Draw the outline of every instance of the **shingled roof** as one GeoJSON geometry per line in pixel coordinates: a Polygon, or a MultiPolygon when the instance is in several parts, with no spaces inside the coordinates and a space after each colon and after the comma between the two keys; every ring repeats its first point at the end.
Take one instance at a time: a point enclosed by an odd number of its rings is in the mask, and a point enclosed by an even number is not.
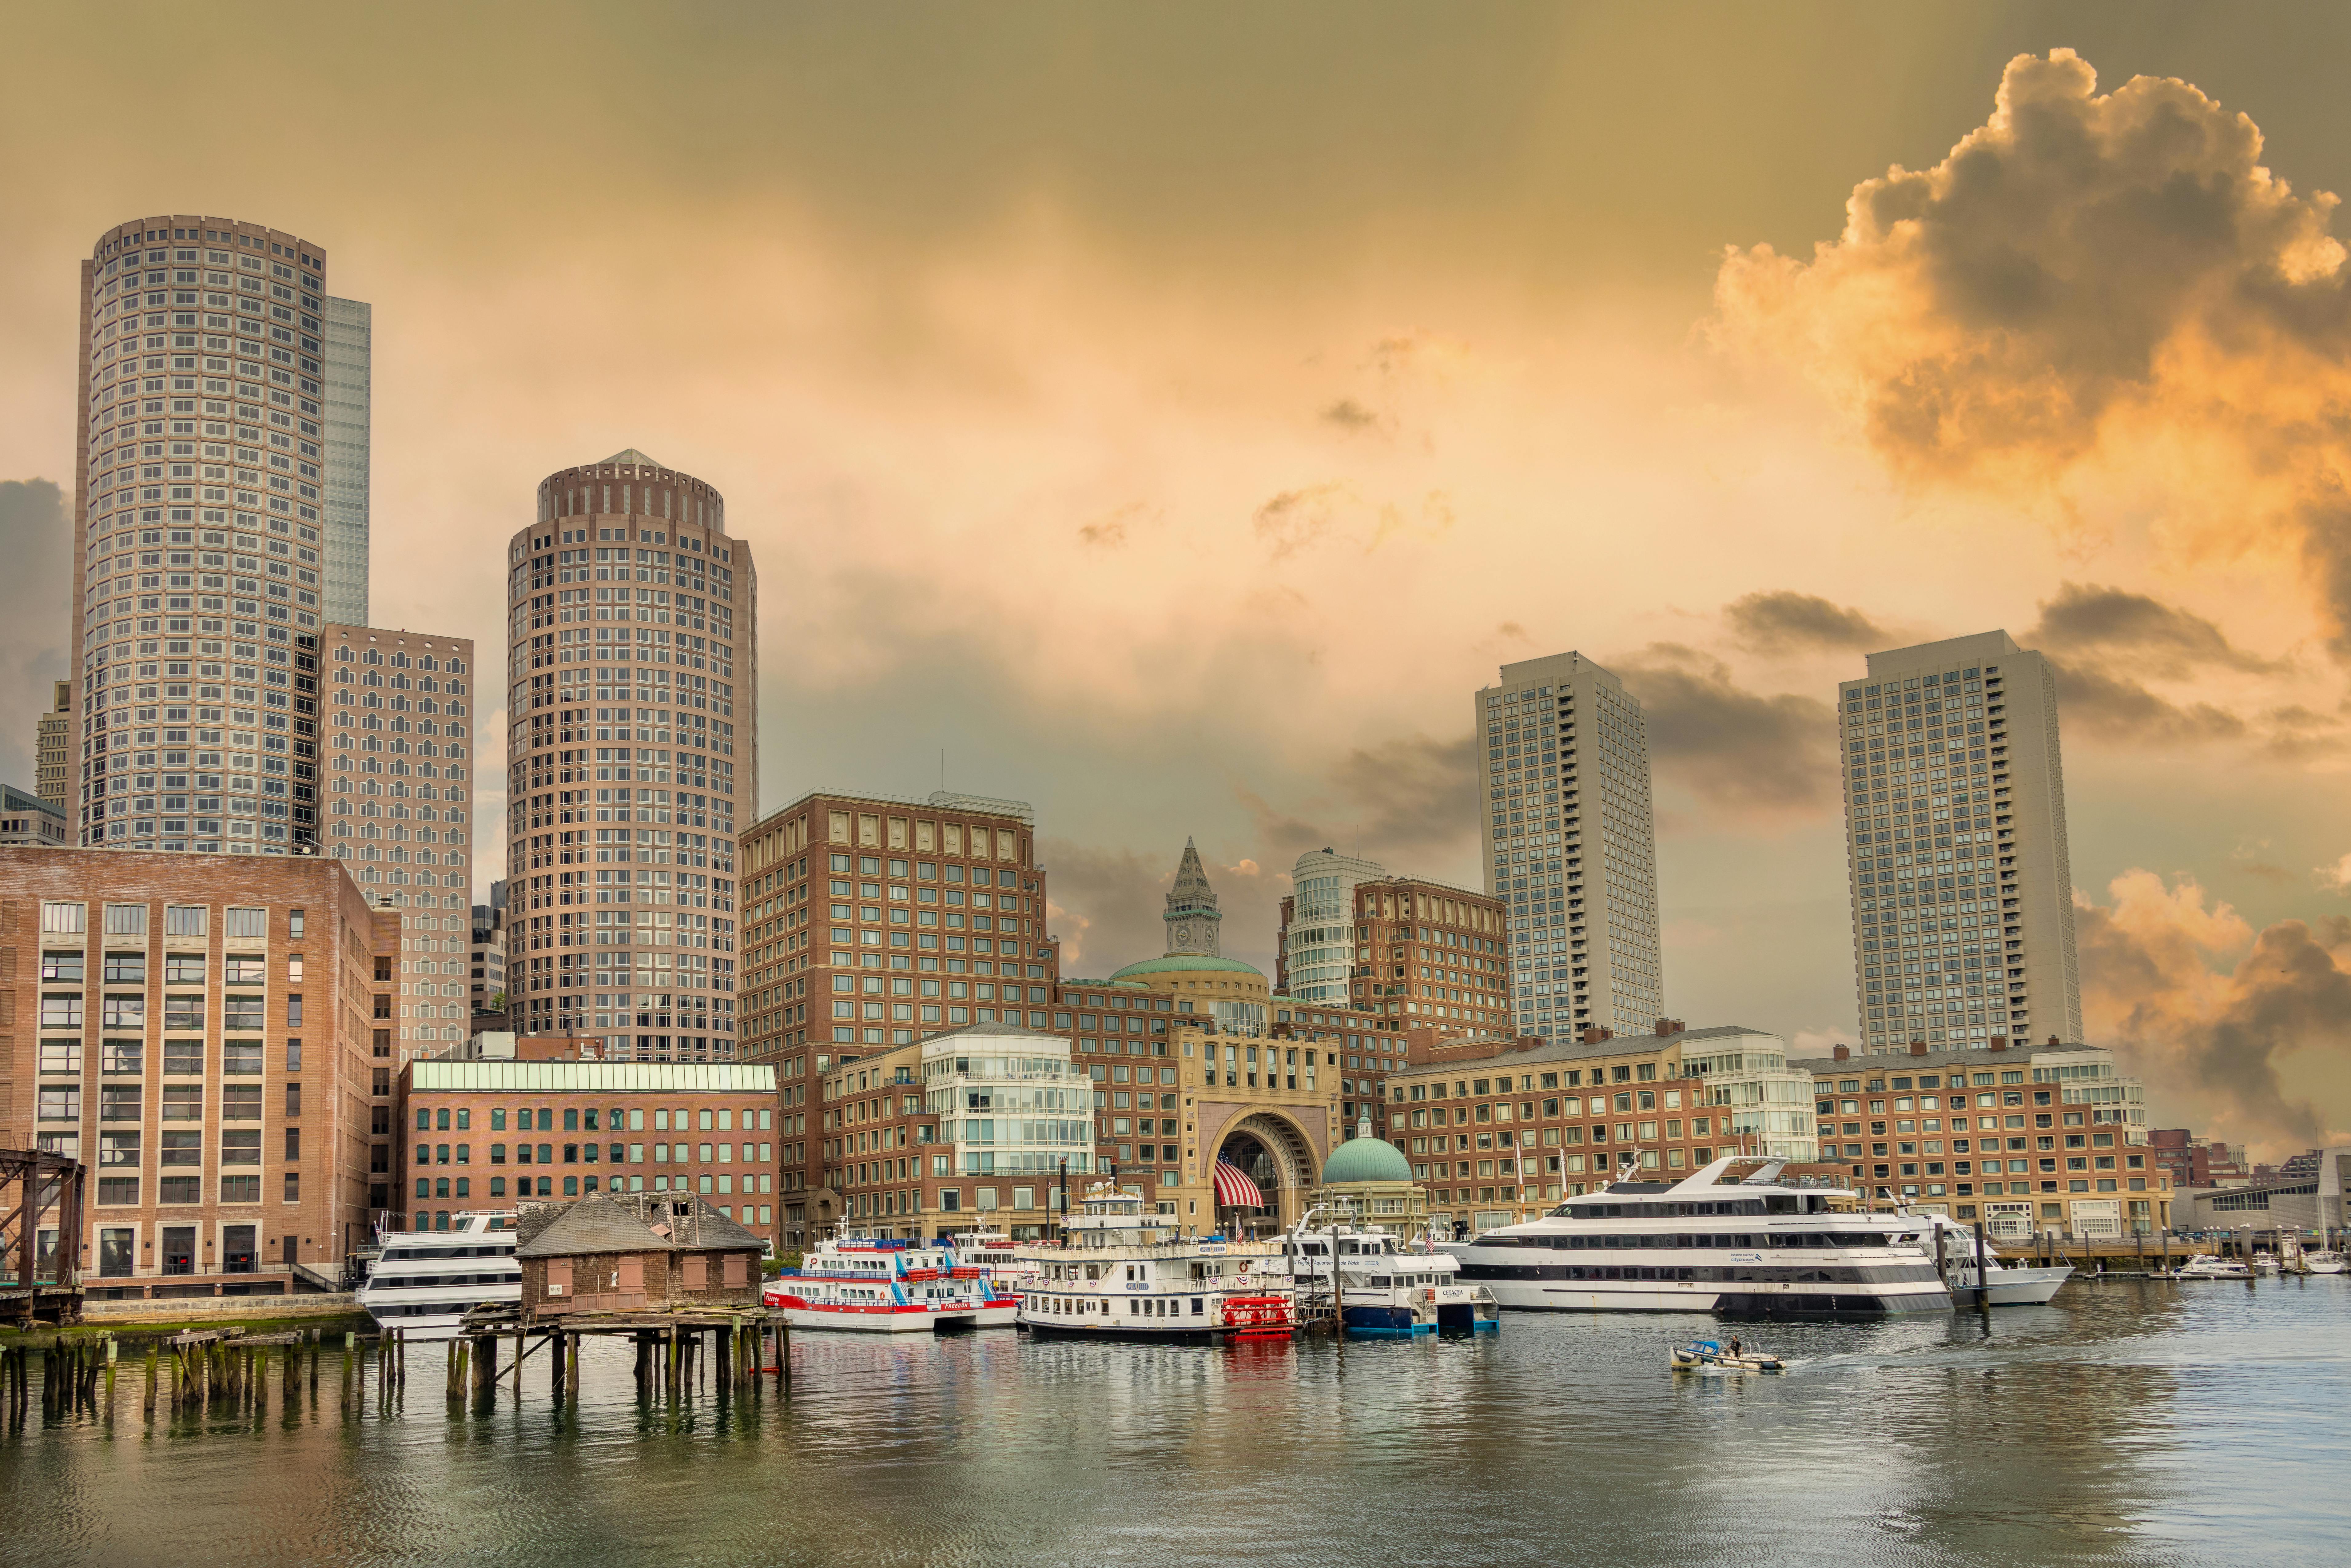
{"type": "Polygon", "coordinates": [[[666,1194],[640,1193],[621,1195],[595,1194],[567,1205],[524,1203],[517,1207],[518,1259],[654,1251],[765,1250],[764,1240],[720,1212],[705,1199],[666,1194]]]}

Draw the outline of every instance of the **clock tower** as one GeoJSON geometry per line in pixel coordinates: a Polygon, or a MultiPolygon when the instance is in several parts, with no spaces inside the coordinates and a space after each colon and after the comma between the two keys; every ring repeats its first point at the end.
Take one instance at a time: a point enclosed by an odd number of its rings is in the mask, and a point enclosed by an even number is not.
{"type": "Polygon", "coordinates": [[[1167,908],[1163,917],[1168,932],[1165,956],[1219,956],[1219,930],[1222,915],[1193,841],[1188,838],[1173,886],[1165,897],[1167,908]]]}

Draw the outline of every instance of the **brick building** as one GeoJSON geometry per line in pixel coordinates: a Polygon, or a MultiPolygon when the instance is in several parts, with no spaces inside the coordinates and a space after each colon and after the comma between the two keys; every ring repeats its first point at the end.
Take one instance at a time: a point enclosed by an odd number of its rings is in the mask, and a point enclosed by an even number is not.
{"type": "Polygon", "coordinates": [[[1427,1186],[1432,1224],[1465,1222],[1477,1230],[1538,1216],[1547,1206],[1609,1181],[1628,1162],[1642,1179],[1677,1180],[1723,1155],[1754,1150],[1810,1161],[1809,1077],[1790,1071],[1777,1038],[1734,1027],[1685,1031],[1677,1020],[1662,1020],[1653,1035],[1616,1037],[1595,1028],[1574,1041],[1478,1036],[1416,1040],[1416,1061],[1388,1078],[1384,1135],[1406,1154],[1416,1179],[1427,1186]]]}
{"type": "Polygon", "coordinates": [[[82,1262],[95,1297],[275,1293],[334,1286],[345,1256],[369,1238],[388,1202],[392,1109],[390,1036],[398,912],[374,906],[337,862],[319,858],[0,848],[0,1141],[69,1155],[92,1170],[82,1262]]]}
{"type": "Polygon", "coordinates": [[[1835,1162],[1875,1197],[1896,1198],[1963,1220],[1985,1219],[2002,1236],[2048,1230],[2095,1238],[2162,1229],[2169,1224],[2171,1180],[2150,1149],[2143,1084],[2118,1072],[2110,1051],[2053,1041],[2036,1049],[1996,1039],[1986,1047],[1855,1056],[1842,1046],[1830,1057],[1795,1062],[1815,1080],[1823,1160],[1835,1162]]]}
{"type": "Polygon", "coordinates": [[[803,1236],[820,1234],[829,1217],[799,1196],[823,1186],[822,1140],[810,1134],[823,1077],[833,1066],[967,1024],[1047,1028],[1058,967],[1057,948],[1047,936],[1045,873],[1034,859],[1034,812],[1024,803],[941,792],[921,801],[817,791],[762,819],[743,835],[746,1055],[774,1067],[789,1137],[782,1146],[787,1213],[803,1236]]]}
{"type": "Polygon", "coordinates": [[[2193,1134],[2189,1129],[2152,1129],[2148,1135],[2148,1155],[2151,1162],[2169,1177],[2175,1188],[2199,1188],[2246,1185],[2252,1178],[2243,1163],[2243,1149],[2193,1134]]]}
{"type": "Polygon", "coordinates": [[[778,1149],[775,1073],[768,1064],[433,1059],[410,1061],[399,1076],[396,1228],[439,1229],[465,1208],[507,1208],[525,1197],[560,1200],[601,1193],[706,1196],[723,1214],[765,1239],[774,1234],[778,1149]]]}
{"type": "MultiPolygon", "coordinates": [[[[1396,1033],[1416,1026],[1448,1027],[1460,1033],[1507,1030],[1510,1023],[1509,906],[1499,897],[1423,879],[1387,875],[1374,863],[1335,855],[1327,849],[1301,855],[1293,872],[1301,891],[1280,901],[1277,985],[1296,1005],[1317,1010],[1337,1005],[1373,1016],[1375,1028],[1396,1033]]],[[[1586,943],[1580,936],[1573,940],[1579,973],[1586,943]]],[[[1560,944],[1564,964],[1568,939],[1560,944]]]]}
{"type": "Polygon", "coordinates": [[[525,1203],[518,1207],[517,1256],[521,1267],[521,1310],[526,1320],[590,1312],[616,1312],[712,1310],[758,1305],[762,1277],[759,1260],[768,1244],[703,1197],[607,1193],[564,1204],[525,1203]]]}

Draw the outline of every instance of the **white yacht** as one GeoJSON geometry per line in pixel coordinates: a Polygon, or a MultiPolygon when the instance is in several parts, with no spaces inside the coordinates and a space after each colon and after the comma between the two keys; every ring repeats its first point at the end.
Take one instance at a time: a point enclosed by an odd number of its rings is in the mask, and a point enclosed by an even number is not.
{"type": "Polygon", "coordinates": [[[1334,1266],[1340,1281],[1339,1311],[1343,1330],[1358,1337],[1412,1337],[1422,1334],[1492,1333],[1499,1329],[1499,1304],[1492,1291],[1481,1283],[1462,1281],[1458,1260],[1444,1250],[1412,1250],[1395,1235],[1380,1227],[1339,1223],[1315,1228],[1311,1212],[1283,1239],[1281,1253],[1260,1263],[1258,1273],[1284,1273],[1302,1301],[1327,1301],[1334,1266]]]}
{"type": "Polygon", "coordinates": [[[519,1303],[522,1274],[516,1256],[516,1217],[512,1212],[465,1211],[455,1215],[450,1230],[389,1232],[356,1294],[357,1302],[384,1328],[401,1328],[411,1340],[452,1338],[468,1309],[489,1303],[519,1303]]]}
{"type": "Polygon", "coordinates": [[[2194,1254],[2182,1265],[2172,1270],[2170,1277],[2176,1281],[2206,1280],[2248,1280],[2253,1277],[2252,1270],[2241,1260],[2226,1259],[2211,1254],[2194,1254]]]}
{"type": "MultiPolygon", "coordinates": [[[[2074,1271],[2070,1264],[2043,1267],[2003,1260],[1987,1241],[1984,1253],[1989,1277],[1986,1305],[2047,1304],[2074,1271]]],[[[1937,1213],[1916,1217],[1927,1227],[1922,1244],[1930,1260],[1935,1256],[1935,1236],[1943,1236],[1942,1259],[1946,1281],[1958,1307],[1972,1307],[1977,1281],[1975,1236],[1970,1227],[1937,1213]]]]}
{"type": "Polygon", "coordinates": [[[2304,1251],[2303,1260],[2306,1272],[2313,1274],[2340,1274],[2346,1272],[2346,1260],[2341,1252],[2328,1249],[2304,1251]]]}
{"type": "Polygon", "coordinates": [[[1085,1193],[1082,1212],[1063,1217],[1059,1244],[1025,1243],[1015,1249],[1019,1260],[1039,1270],[1019,1299],[1019,1322],[1038,1334],[1187,1341],[1289,1339],[1295,1330],[1291,1282],[1278,1268],[1267,1268],[1270,1250],[1217,1238],[1186,1239],[1173,1218],[1145,1212],[1143,1197],[1103,1181],[1085,1193]]]}
{"type": "Polygon", "coordinates": [[[1839,1185],[1802,1177],[1782,1180],[1784,1160],[1733,1156],[1719,1159],[1677,1183],[1620,1179],[1599,1190],[1569,1199],[1537,1219],[1486,1232],[1468,1241],[1441,1244],[1461,1262],[1460,1279],[1487,1284],[1505,1308],[1573,1311],[1712,1312],[1727,1316],[1876,1316],[1906,1312],[1952,1310],[1953,1301],[1923,1242],[1927,1228],[1917,1216],[1861,1212],[1859,1195],[1839,1185]]]}

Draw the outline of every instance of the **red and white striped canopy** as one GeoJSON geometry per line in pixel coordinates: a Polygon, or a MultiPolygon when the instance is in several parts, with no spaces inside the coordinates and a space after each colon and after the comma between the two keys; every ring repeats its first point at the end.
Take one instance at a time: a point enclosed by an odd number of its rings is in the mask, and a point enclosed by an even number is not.
{"type": "Polygon", "coordinates": [[[1220,1156],[1215,1165],[1214,1178],[1217,1205],[1228,1207],[1264,1207],[1265,1200],[1257,1184],[1239,1166],[1220,1156]]]}

